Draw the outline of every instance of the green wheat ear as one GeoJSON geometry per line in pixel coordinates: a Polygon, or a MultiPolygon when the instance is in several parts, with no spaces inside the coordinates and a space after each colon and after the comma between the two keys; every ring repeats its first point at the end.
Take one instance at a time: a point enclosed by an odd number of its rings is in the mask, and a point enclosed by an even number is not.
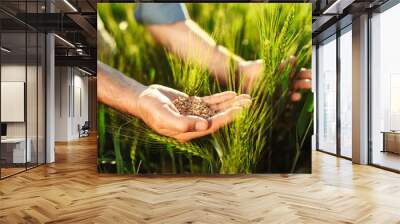
{"type": "Polygon", "coordinates": [[[169,137],[161,136],[152,132],[148,132],[146,135],[151,138],[157,142],[162,144],[169,145],[181,151],[192,154],[192,155],[197,156],[211,162],[213,161],[212,155],[209,150],[196,145],[190,142],[184,143],[182,143],[174,139],[169,137]]]}

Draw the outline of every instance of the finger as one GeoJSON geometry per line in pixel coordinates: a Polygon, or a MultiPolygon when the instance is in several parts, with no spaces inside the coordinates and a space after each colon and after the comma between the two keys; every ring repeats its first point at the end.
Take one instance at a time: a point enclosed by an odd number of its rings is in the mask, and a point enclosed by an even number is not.
{"type": "Polygon", "coordinates": [[[297,80],[294,82],[294,86],[292,87],[296,90],[301,89],[311,89],[311,81],[306,79],[301,79],[303,80],[297,80]]]}
{"type": "Polygon", "coordinates": [[[172,137],[178,140],[178,141],[183,143],[193,139],[202,137],[208,135],[212,133],[211,131],[201,131],[197,132],[190,132],[180,133],[172,137]]]}
{"type": "Polygon", "coordinates": [[[174,136],[173,137],[179,141],[181,142],[185,142],[190,140],[211,134],[215,132],[220,128],[229,123],[242,111],[242,107],[234,107],[236,108],[231,108],[228,110],[222,113],[215,115],[211,118],[211,125],[208,130],[203,131],[191,132],[181,133],[174,136]]]}
{"type": "MultiPolygon", "coordinates": [[[[206,120],[199,117],[193,116],[188,116],[188,118],[188,119],[193,120],[188,122],[187,126],[183,126],[182,128],[171,128],[170,126],[165,128],[156,128],[155,131],[160,134],[167,136],[172,137],[178,136],[185,133],[198,132],[204,131],[208,129],[209,124],[206,120]]],[[[183,119],[187,119],[187,118],[183,118],[183,119]]]]}
{"type": "MultiPolygon", "coordinates": [[[[182,115],[175,111],[171,109],[171,106],[166,105],[159,109],[159,118],[156,120],[159,122],[158,126],[162,129],[168,129],[172,131],[182,132],[195,131],[200,131],[205,130],[207,129],[209,125],[207,120],[203,118],[196,116],[186,116],[182,115]]],[[[153,125],[156,126],[158,125],[153,125]]]]}
{"type": "Polygon", "coordinates": [[[297,92],[293,93],[291,96],[291,100],[294,102],[300,101],[301,97],[301,94],[297,92]]]}
{"type": "Polygon", "coordinates": [[[278,69],[279,72],[282,72],[288,65],[292,67],[294,67],[295,66],[297,62],[297,58],[294,56],[290,56],[289,59],[283,60],[279,66],[278,69]]]}
{"type": "Polygon", "coordinates": [[[278,68],[278,71],[281,72],[285,69],[288,63],[288,60],[282,60],[278,68]]]}
{"type": "Polygon", "coordinates": [[[230,100],[223,102],[219,104],[215,104],[210,106],[214,111],[221,111],[225,110],[230,107],[235,106],[247,106],[251,104],[251,99],[250,95],[244,94],[242,94],[230,100]]]}
{"type": "Polygon", "coordinates": [[[175,106],[166,104],[159,108],[157,112],[158,112],[156,116],[157,116],[154,123],[156,123],[151,125],[160,129],[170,130],[174,132],[181,132],[186,130],[187,129],[187,125],[183,122],[181,120],[182,115],[178,114],[180,113],[171,108],[175,106]]]}
{"type": "Polygon", "coordinates": [[[188,115],[190,116],[182,116],[182,118],[181,120],[187,124],[187,128],[183,131],[185,132],[190,131],[188,132],[197,131],[202,131],[207,130],[209,126],[209,122],[206,119],[202,118],[203,117],[188,115]]]}
{"type": "Polygon", "coordinates": [[[241,94],[229,100],[222,102],[218,104],[210,105],[210,106],[213,110],[218,111],[223,110],[233,105],[235,105],[239,106],[239,101],[246,100],[251,100],[251,99],[250,95],[246,94],[241,94]]]}
{"type": "Polygon", "coordinates": [[[312,77],[311,71],[307,69],[303,68],[300,70],[301,71],[297,73],[297,78],[300,79],[311,79],[312,77]]]}
{"type": "MultiPolygon", "coordinates": [[[[291,56],[289,60],[290,67],[293,68],[295,67],[297,62],[297,58],[295,56],[291,56]]],[[[295,77],[296,73],[296,69],[292,69],[289,75],[290,79],[291,78],[295,77]]]]}
{"type": "Polygon", "coordinates": [[[243,109],[243,107],[238,106],[234,106],[228,109],[223,112],[218,113],[212,117],[210,119],[211,124],[209,128],[211,132],[214,132],[223,126],[231,122],[234,118],[238,116],[243,109]]]}
{"type": "Polygon", "coordinates": [[[208,131],[204,131],[200,132],[190,132],[180,133],[174,136],[170,136],[183,143],[184,143],[193,139],[199,138],[210,134],[212,132],[208,131]]]}
{"type": "Polygon", "coordinates": [[[179,114],[181,113],[179,111],[174,104],[168,104],[168,107],[175,112],[179,114]]]}
{"type": "Polygon", "coordinates": [[[289,57],[289,62],[292,67],[296,65],[297,61],[297,57],[296,57],[292,55],[292,56],[289,57]]]}
{"type": "Polygon", "coordinates": [[[205,96],[200,99],[202,99],[204,103],[209,104],[209,105],[216,104],[229,100],[233,98],[237,95],[235,92],[231,91],[227,91],[223,92],[211,95],[212,96],[205,96]]]}

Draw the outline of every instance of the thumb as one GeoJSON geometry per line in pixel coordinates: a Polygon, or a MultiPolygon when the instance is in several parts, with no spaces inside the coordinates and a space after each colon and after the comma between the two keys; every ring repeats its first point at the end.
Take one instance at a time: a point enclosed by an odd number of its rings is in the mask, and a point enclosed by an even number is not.
{"type": "Polygon", "coordinates": [[[206,119],[196,116],[188,115],[186,116],[181,116],[181,122],[183,122],[185,127],[185,130],[181,130],[182,132],[195,131],[203,131],[208,129],[209,125],[208,121],[206,119]]]}
{"type": "Polygon", "coordinates": [[[198,116],[186,115],[182,115],[177,112],[173,110],[169,106],[165,106],[160,109],[161,115],[160,119],[163,121],[163,127],[172,130],[179,132],[201,131],[207,130],[209,126],[209,124],[207,120],[198,116]]]}

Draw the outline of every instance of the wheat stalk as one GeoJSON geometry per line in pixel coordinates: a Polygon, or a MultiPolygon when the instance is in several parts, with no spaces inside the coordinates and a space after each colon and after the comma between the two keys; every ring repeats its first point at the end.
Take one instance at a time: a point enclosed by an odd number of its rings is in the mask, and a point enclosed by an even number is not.
{"type": "Polygon", "coordinates": [[[190,142],[186,143],[182,143],[172,138],[159,135],[152,132],[147,132],[147,136],[159,143],[167,145],[170,145],[177,149],[181,151],[186,152],[204,159],[210,162],[214,161],[213,160],[212,155],[208,149],[204,148],[201,147],[190,142]]]}

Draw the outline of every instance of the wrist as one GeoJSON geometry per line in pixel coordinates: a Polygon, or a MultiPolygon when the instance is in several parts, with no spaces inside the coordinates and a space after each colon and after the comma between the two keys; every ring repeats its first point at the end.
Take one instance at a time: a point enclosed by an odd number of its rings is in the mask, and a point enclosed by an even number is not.
{"type": "Polygon", "coordinates": [[[235,68],[234,74],[235,76],[235,82],[237,86],[238,87],[243,75],[245,75],[246,72],[245,71],[246,66],[247,62],[248,61],[246,61],[242,59],[242,60],[237,61],[235,68]]]}
{"type": "Polygon", "coordinates": [[[126,91],[121,91],[126,93],[124,101],[126,105],[126,111],[130,114],[142,119],[142,111],[141,106],[142,102],[141,101],[141,97],[143,94],[149,87],[136,82],[131,83],[126,91]]]}
{"type": "Polygon", "coordinates": [[[237,62],[235,68],[235,73],[236,77],[239,77],[243,72],[244,65],[246,61],[242,60],[241,60],[237,62]]]}

